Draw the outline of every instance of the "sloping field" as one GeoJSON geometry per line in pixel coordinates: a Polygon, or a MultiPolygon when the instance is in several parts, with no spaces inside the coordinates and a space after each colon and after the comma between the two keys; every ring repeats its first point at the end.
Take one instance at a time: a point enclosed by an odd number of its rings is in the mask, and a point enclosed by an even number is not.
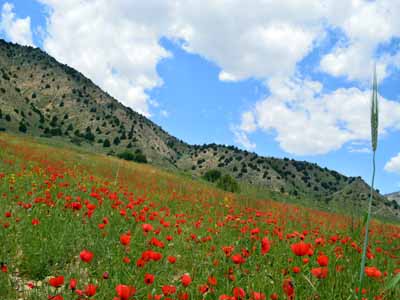
{"type": "MultiPolygon", "coordinates": [[[[0,299],[275,299],[354,299],[359,274],[362,231],[351,218],[266,199],[254,199],[222,192],[210,186],[183,176],[167,173],[150,166],[126,162],[114,158],[45,145],[18,137],[0,134],[0,257],[0,299]]],[[[400,271],[400,226],[375,222],[371,226],[371,241],[368,253],[364,299],[400,299],[400,288],[389,284],[400,271]]]]}

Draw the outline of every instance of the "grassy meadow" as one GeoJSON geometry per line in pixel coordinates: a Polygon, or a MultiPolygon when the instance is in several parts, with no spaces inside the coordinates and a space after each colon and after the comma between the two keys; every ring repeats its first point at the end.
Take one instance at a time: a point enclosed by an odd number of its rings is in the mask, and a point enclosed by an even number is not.
{"type": "MultiPolygon", "coordinates": [[[[362,221],[358,219],[353,225],[350,216],[326,212],[286,202],[279,202],[253,195],[226,193],[200,181],[145,165],[128,162],[107,156],[53,146],[1,133],[0,138],[0,253],[0,299],[99,299],[165,299],[218,299],[222,300],[261,299],[303,300],[314,299],[356,299],[363,239],[362,221]]],[[[372,220],[371,224],[362,298],[372,300],[384,299],[391,300],[400,299],[400,289],[395,280],[400,275],[400,225],[372,220]]]]}

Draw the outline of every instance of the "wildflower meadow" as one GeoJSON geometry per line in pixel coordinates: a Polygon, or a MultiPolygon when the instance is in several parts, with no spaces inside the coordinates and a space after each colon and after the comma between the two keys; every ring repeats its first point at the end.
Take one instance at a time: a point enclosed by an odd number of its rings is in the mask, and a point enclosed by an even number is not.
{"type": "MultiPolygon", "coordinates": [[[[223,192],[207,184],[146,165],[127,162],[110,157],[46,145],[32,140],[0,134],[0,237],[2,245],[0,249],[0,299],[111,299],[118,300],[145,299],[250,299],[254,300],[271,299],[356,299],[363,242],[363,223],[361,219],[353,229],[349,217],[266,199],[259,199],[223,192]]],[[[400,299],[400,292],[397,281],[400,271],[400,226],[371,220],[366,258],[365,277],[361,294],[363,299],[400,299]]]]}

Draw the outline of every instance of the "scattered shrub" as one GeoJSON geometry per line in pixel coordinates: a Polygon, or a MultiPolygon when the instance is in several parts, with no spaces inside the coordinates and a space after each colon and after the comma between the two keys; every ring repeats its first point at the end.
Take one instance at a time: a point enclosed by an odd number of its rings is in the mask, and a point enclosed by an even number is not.
{"type": "Polygon", "coordinates": [[[208,170],[208,171],[204,173],[203,178],[208,181],[211,182],[215,182],[221,178],[222,174],[219,170],[215,169],[211,169],[213,170],[208,170]]]}
{"type": "Polygon", "coordinates": [[[103,142],[103,147],[106,147],[104,148],[109,147],[110,147],[110,141],[107,139],[106,138],[103,142]]]}
{"type": "Polygon", "coordinates": [[[27,132],[27,128],[25,124],[21,122],[19,125],[19,128],[18,128],[20,132],[25,133],[27,132]]]}
{"type": "Polygon", "coordinates": [[[146,157],[142,152],[142,151],[138,149],[138,150],[135,151],[135,153],[129,152],[131,151],[126,150],[122,152],[117,155],[120,159],[123,159],[129,161],[134,161],[140,163],[147,163],[147,159],[146,157]]]}
{"type": "Polygon", "coordinates": [[[226,191],[235,193],[240,191],[239,185],[237,181],[231,176],[227,174],[225,175],[223,175],[217,182],[217,187],[226,191]]]}
{"type": "Polygon", "coordinates": [[[123,159],[129,161],[133,161],[135,156],[134,155],[132,152],[128,151],[126,151],[119,153],[117,156],[118,158],[123,159]]]}

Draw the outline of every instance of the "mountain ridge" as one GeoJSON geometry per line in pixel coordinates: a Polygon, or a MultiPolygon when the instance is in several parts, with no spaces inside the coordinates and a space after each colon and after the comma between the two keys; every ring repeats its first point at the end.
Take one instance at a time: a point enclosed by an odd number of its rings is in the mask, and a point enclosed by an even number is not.
{"type": "Polygon", "coordinates": [[[390,193],[389,194],[385,194],[385,197],[390,201],[396,201],[400,206],[400,191],[396,192],[390,193]]]}
{"type": "MultiPolygon", "coordinates": [[[[184,171],[200,178],[207,170],[218,169],[232,176],[242,182],[296,197],[305,197],[323,201],[330,205],[331,201],[362,208],[368,197],[370,187],[359,177],[347,177],[335,171],[320,167],[317,164],[285,158],[264,157],[235,147],[215,144],[191,145],[171,135],[147,118],[120,103],[79,72],[68,66],[60,63],[40,49],[27,46],[21,46],[0,40],[0,130],[4,131],[51,138],[56,137],[68,142],[88,148],[94,151],[115,155],[123,151],[142,151],[150,163],[164,168],[184,171]]],[[[399,216],[399,206],[397,202],[390,201],[375,191],[376,210],[386,211],[390,214],[399,216]]]]}

